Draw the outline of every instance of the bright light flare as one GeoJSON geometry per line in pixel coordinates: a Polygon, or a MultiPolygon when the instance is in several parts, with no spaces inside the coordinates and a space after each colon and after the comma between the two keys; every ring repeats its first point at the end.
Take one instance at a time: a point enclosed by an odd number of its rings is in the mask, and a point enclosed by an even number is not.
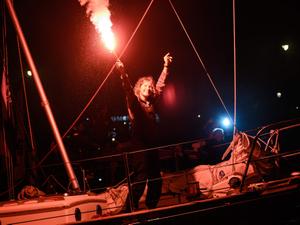
{"type": "Polygon", "coordinates": [[[106,47],[107,48],[112,52],[113,52],[116,46],[116,42],[114,34],[112,30],[112,23],[110,19],[110,13],[107,9],[106,11],[98,12],[94,14],[91,18],[92,23],[95,25],[97,31],[100,33],[102,41],[103,41],[106,47]]]}
{"type": "Polygon", "coordinates": [[[112,23],[110,18],[111,14],[108,8],[109,6],[109,0],[79,0],[79,1],[82,6],[86,4],[86,12],[89,17],[90,15],[90,20],[94,25],[97,31],[100,35],[102,40],[107,48],[112,52],[113,52],[116,46],[116,42],[113,31],[112,30],[112,23]]]}
{"type": "Polygon", "coordinates": [[[230,120],[228,120],[230,119],[226,117],[221,120],[223,121],[221,121],[223,126],[225,127],[229,127],[231,124],[230,120]]]}

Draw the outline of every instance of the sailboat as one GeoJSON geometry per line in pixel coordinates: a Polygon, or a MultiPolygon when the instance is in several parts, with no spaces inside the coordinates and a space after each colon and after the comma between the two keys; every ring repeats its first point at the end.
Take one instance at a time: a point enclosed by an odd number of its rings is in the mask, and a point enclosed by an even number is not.
{"type": "MultiPolygon", "coordinates": [[[[2,123],[3,127],[1,135],[1,149],[3,152],[3,156],[9,177],[7,182],[9,189],[8,191],[11,201],[1,203],[0,224],[11,224],[22,223],[39,224],[43,223],[50,224],[59,224],[73,221],[84,220],[89,220],[98,215],[113,213],[105,210],[106,206],[103,205],[119,202],[120,204],[124,204],[129,189],[118,186],[118,190],[112,188],[107,192],[98,195],[86,192],[82,193],[77,179],[62,140],[45,92],[37,70],[14,8],[12,1],[5,1],[6,5],[9,12],[18,35],[18,44],[21,45],[31,70],[38,93],[54,136],[70,182],[72,191],[63,195],[57,195],[47,196],[37,188],[33,186],[25,186],[17,196],[19,200],[13,200],[15,187],[14,185],[13,162],[12,151],[8,148],[14,145],[8,142],[11,134],[7,128],[9,123],[13,127],[13,116],[10,107],[12,99],[7,74],[8,69],[7,64],[8,59],[7,54],[7,49],[4,49],[4,53],[2,81],[2,92],[3,96],[2,113],[2,123]],[[43,198],[35,199],[31,197],[43,197],[43,198]]],[[[4,19],[3,30],[4,36],[7,35],[6,22],[4,19]]],[[[118,211],[118,207],[112,205],[108,210],[118,211]]],[[[34,150],[34,144],[31,143],[32,150],[34,150]]]]}
{"type": "MultiPolygon", "coordinates": [[[[32,185],[20,191],[20,200],[14,200],[15,196],[11,193],[11,201],[0,202],[0,218],[1,224],[85,224],[101,223],[110,224],[138,224],[142,223],[169,224],[181,224],[185,221],[196,224],[200,221],[210,224],[217,224],[222,220],[228,220],[232,218],[230,224],[238,224],[245,220],[253,222],[256,218],[249,218],[249,213],[256,215],[272,215],[272,220],[281,222],[286,219],[297,217],[295,212],[299,206],[299,181],[300,177],[297,156],[299,157],[299,151],[287,151],[292,145],[292,141],[298,133],[299,121],[295,119],[265,126],[251,132],[236,132],[223,155],[223,161],[213,165],[199,165],[181,170],[163,171],[163,187],[161,199],[158,208],[150,210],[145,208],[132,212],[123,212],[127,197],[130,192],[130,175],[126,168],[126,155],[117,153],[89,159],[71,161],[68,154],[51,110],[50,105],[40,80],[39,75],[13,6],[12,1],[6,0],[5,2],[19,37],[19,43],[23,50],[27,60],[40,96],[41,101],[50,125],[63,166],[58,168],[66,170],[69,187],[65,193],[57,193],[47,194],[32,185]],[[98,163],[104,163],[109,157],[113,157],[113,161],[124,162],[125,167],[121,168],[124,176],[116,186],[96,188],[92,186],[84,168],[94,160],[98,163]],[[82,185],[82,191],[73,167],[78,164],[83,178],[82,185]],[[281,134],[286,132],[293,137],[291,139],[281,134]],[[286,171],[282,172],[282,161],[284,161],[286,171]],[[283,209],[278,207],[282,205],[287,206],[283,209]],[[297,130],[289,133],[293,129],[297,130]]],[[[199,141],[194,140],[158,147],[162,153],[171,152],[172,160],[179,156],[173,153],[178,146],[186,146],[199,141]]],[[[194,45],[192,46],[198,58],[214,87],[215,87],[194,45]]],[[[78,126],[69,137],[71,141],[81,134],[78,126]]],[[[165,4],[177,15],[180,22],[182,22],[173,4],[165,4]]],[[[129,121],[122,116],[113,119],[123,124],[129,121]]],[[[51,179],[59,186],[60,182],[55,176],[49,176],[47,182],[51,179]]],[[[271,219],[264,217],[263,221],[271,221],[271,219]]],[[[114,132],[111,138],[117,138],[114,132]]],[[[114,165],[109,164],[111,171],[114,165]]],[[[147,10],[151,8],[152,0],[147,10]]],[[[89,117],[84,120],[89,123],[89,117]]],[[[190,36],[186,33],[189,40],[191,41],[190,36]]]]}

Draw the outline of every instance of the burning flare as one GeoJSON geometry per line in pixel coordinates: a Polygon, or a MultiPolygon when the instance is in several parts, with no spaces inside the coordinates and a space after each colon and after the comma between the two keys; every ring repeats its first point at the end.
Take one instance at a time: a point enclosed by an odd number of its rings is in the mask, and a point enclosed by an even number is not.
{"type": "Polygon", "coordinates": [[[112,27],[112,23],[110,19],[111,14],[108,8],[109,4],[109,0],[79,0],[81,6],[86,5],[86,12],[88,16],[89,16],[91,21],[95,26],[96,30],[100,33],[102,40],[108,49],[113,52],[115,48],[116,44],[115,38],[111,28],[112,27]]]}

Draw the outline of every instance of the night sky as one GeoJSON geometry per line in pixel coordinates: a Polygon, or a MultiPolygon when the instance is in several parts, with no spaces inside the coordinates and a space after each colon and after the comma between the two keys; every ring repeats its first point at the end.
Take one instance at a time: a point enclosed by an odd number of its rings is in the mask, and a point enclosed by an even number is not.
{"type": "MultiPolygon", "coordinates": [[[[236,7],[237,103],[237,129],[246,130],[270,123],[300,116],[298,87],[300,79],[299,62],[299,11],[295,0],[286,0],[248,1],[236,0],[236,7]],[[281,44],[289,44],[288,52],[282,49],[281,44]],[[279,99],[276,94],[279,90],[282,94],[279,99]]],[[[85,12],[85,7],[80,5],[77,0],[14,0],[15,8],[49,100],[59,128],[63,134],[83,109],[104,79],[115,61],[115,57],[104,46],[85,12]]],[[[212,119],[217,127],[220,118],[226,113],[211,84],[168,0],[155,0],[149,11],[121,59],[124,63],[132,81],[135,82],[139,76],[150,74],[157,78],[162,68],[164,54],[169,52],[174,56],[174,61],[160,108],[163,129],[167,142],[172,143],[189,140],[202,135],[203,127],[212,119]]],[[[234,98],[233,74],[234,64],[232,1],[224,0],[191,0],[187,1],[173,0],[172,2],[176,10],[232,118],[234,98]]],[[[116,52],[118,55],[125,46],[150,2],[143,0],[110,0],[110,7],[113,29],[118,42],[116,52]]],[[[106,110],[109,116],[126,115],[125,100],[118,75],[113,72],[81,119],[88,117],[95,118],[96,127],[102,126],[100,112],[106,110]]],[[[42,140],[47,144],[51,142],[45,117],[39,102],[32,79],[28,77],[26,81],[29,94],[29,102],[36,134],[44,136],[42,140]]],[[[20,70],[16,52],[16,42],[12,28],[9,32],[10,70],[19,76],[20,70]]],[[[24,57],[24,70],[28,68],[24,57]]]]}

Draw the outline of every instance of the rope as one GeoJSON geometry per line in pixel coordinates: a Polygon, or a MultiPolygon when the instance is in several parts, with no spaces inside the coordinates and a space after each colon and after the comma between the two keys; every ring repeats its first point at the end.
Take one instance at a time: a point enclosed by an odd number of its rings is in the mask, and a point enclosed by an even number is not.
{"type": "Polygon", "coordinates": [[[24,98],[25,102],[26,114],[28,122],[27,124],[28,126],[30,138],[30,144],[33,151],[34,156],[36,152],[34,141],[32,129],[30,113],[29,114],[28,100],[27,96],[25,79],[23,64],[21,53],[19,38],[17,36],[17,42],[18,50],[19,60],[21,72],[22,81],[23,89],[24,98]]]}
{"type": "Polygon", "coordinates": [[[232,123],[233,123],[232,117],[230,115],[219,93],[214,83],[205,66],[196,48],[187,31],[174,6],[171,1],[172,0],[169,0],[169,2],[176,16],[190,43],[197,57],[203,68],[205,73],[209,80],[221,103],[225,110],[228,116],[232,123]]]}

